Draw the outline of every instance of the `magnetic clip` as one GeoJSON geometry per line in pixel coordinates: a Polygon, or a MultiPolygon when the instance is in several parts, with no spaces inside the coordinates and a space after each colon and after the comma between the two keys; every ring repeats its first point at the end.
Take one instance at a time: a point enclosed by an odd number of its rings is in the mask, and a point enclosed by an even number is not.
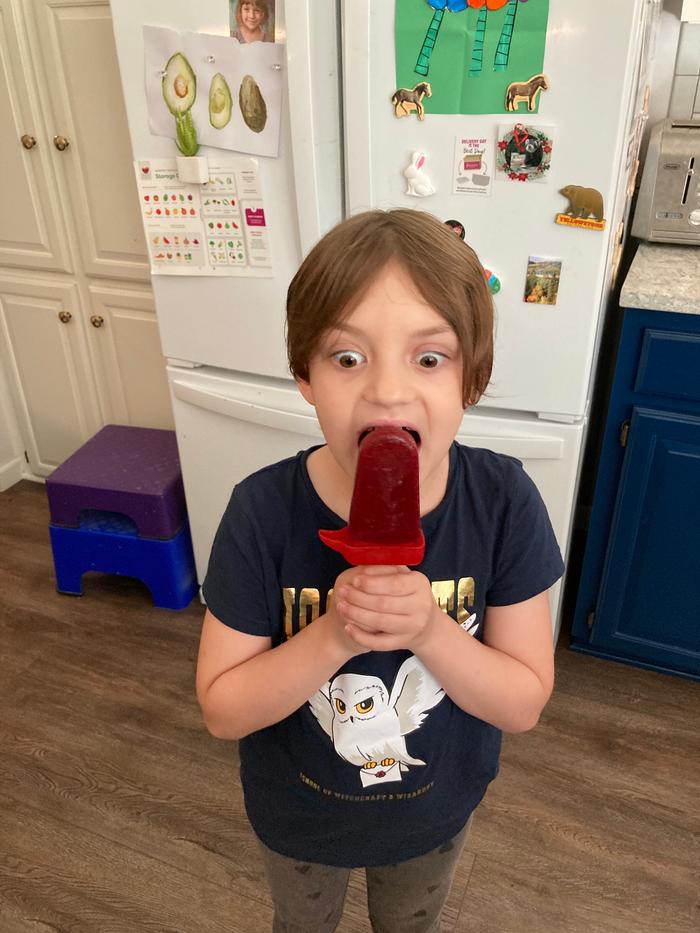
{"type": "Polygon", "coordinates": [[[176,159],[176,166],[179,181],[185,184],[202,184],[210,181],[208,159],[209,158],[201,156],[178,156],[176,159]]]}

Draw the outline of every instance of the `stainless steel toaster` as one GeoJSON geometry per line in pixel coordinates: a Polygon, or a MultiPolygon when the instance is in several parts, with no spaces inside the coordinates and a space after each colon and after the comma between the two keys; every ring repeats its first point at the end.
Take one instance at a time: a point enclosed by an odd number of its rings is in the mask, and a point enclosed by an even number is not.
{"type": "Polygon", "coordinates": [[[700,244],[700,122],[666,119],[655,126],[651,133],[631,231],[632,235],[649,241],[685,244],[700,244]]]}

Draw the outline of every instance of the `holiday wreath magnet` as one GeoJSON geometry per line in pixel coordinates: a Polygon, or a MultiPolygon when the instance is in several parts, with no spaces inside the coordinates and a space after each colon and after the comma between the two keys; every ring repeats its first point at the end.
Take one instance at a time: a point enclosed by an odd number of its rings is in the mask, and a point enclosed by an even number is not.
{"type": "Polygon", "coordinates": [[[550,167],[552,147],[553,143],[546,129],[517,123],[512,128],[501,127],[497,146],[496,157],[498,168],[505,173],[511,181],[543,181],[550,167]]]}

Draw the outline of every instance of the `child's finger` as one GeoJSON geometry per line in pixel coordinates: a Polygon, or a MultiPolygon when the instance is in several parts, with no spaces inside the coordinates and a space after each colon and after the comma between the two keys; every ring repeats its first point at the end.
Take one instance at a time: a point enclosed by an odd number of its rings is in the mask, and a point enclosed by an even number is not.
{"type": "Polygon", "coordinates": [[[371,608],[365,608],[356,604],[347,602],[343,602],[340,607],[340,610],[344,619],[349,622],[353,622],[371,631],[388,630],[392,630],[394,626],[400,627],[403,616],[392,614],[384,612],[379,612],[371,608]]]}
{"type": "Polygon", "coordinates": [[[360,573],[371,575],[386,575],[400,573],[411,572],[409,568],[404,565],[363,565],[360,569],[360,573]]]}
{"type": "Polygon", "coordinates": [[[363,587],[348,587],[346,593],[341,597],[347,605],[370,611],[380,615],[394,615],[401,616],[410,613],[412,606],[411,601],[406,599],[403,595],[369,592],[363,587]]]}
{"type": "Polygon", "coordinates": [[[359,574],[352,581],[353,588],[373,595],[401,597],[409,595],[416,591],[417,585],[412,573],[393,573],[382,575],[371,575],[359,574]]]}

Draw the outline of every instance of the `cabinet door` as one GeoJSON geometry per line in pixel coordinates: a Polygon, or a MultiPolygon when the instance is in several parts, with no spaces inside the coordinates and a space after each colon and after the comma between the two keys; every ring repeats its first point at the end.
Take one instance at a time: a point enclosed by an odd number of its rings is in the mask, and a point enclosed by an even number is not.
{"type": "Polygon", "coordinates": [[[25,443],[31,472],[37,475],[47,475],[99,429],[101,424],[94,386],[84,363],[87,353],[78,291],[74,285],[55,282],[49,285],[36,282],[0,278],[0,346],[17,416],[25,443]]]}
{"type": "Polygon", "coordinates": [[[132,163],[132,157],[113,34],[109,3],[98,0],[34,0],[33,7],[38,38],[37,51],[42,59],[50,135],[64,137],[70,145],[61,151],[52,144],[55,167],[65,181],[65,194],[69,198],[77,229],[84,271],[89,275],[148,280],[149,272],[132,163]]]}
{"type": "Polygon", "coordinates": [[[700,599],[700,416],[637,408],[633,411],[624,463],[590,645],[608,649],[627,658],[690,673],[700,673],[700,628],[698,624],[700,599]]]}
{"type": "Polygon", "coordinates": [[[31,69],[21,51],[21,30],[13,16],[13,6],[10,0],[0,0],[0,124],[3,128],[2,149],[2,171],[0,177],[0,265],[47,270],[72,271],[61,214],[61,206],[55,190],[49,142],[44,131],[31,69]],[[21,142],[24,136],[27,147],[21,142]]]}
{"type": "Polygon", "coordinates": [[[103,405],[108,421],[143,427],[172,429],[174,425],[164,359],[162,353],[152,294],[149,289],[115,289],[92,284],[90,288],[91,306],[89,337],[100,377],[103,405]]]}

